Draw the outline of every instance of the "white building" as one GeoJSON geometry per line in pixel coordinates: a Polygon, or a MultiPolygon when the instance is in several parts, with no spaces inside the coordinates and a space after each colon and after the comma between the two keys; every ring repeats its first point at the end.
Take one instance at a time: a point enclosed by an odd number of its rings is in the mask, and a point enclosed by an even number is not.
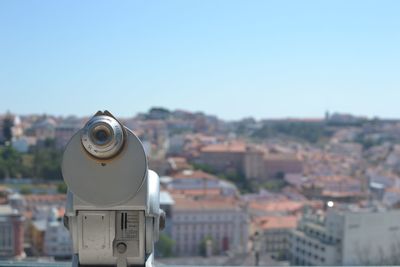
{"type": "Polygon", "coordinates": [[[12,147],[19,152],[24,153],[28,152],[28,151],[31,146],[35,146],[37,142],[36,137],[22,136],[20,137],[13,137],[12,141],[12,147]]]}
{"type": "Polygon", "coordinates": [[[371,208],[363,209],[348,206],[345,208],[329,208],[326,215],[305,213],[299,224],[297,229],[292,231],[290,251],[291,265],[340,265],[344,266],[367,265],[396,265],[400,264],[400,210],[380,210],[371,208]]]}
{"type": "Polygon", "coordinates": [[[198,170],[186,170],[172,175],[173,179],[167,184],[167,188],[173,191],[178,192],[184,192],[190,194],[190,191],[197,192],[202,195],[208,194],[212,194],[228,196],[234,196],[238,194],[238,190],[234,184],[227,181],[222,180],[215,176],[211,174],[198,170]]]}
{"type": "Polygon", "coordinates": [[[204,254],[206,240],[211,240],[213,249],[212,254],[217,255],[228,251],[243,252],[247,252],[248,234],[248,217],[246,212],[235,199],[212,199],[197,199],[180,196],[174,196],[174,204],[172,215],[172,238],[175,242],[174,253],[177,256],[195,256],[204,254]]]}
{"type": "Polygon", "coordinates": [[[261,249],[261,253],[268,253],[271,257],[275,259],[282,260],[287,259],[289,246],[289,242],[291,231],[297,227],[298,216],[288,215],[290,216],[264,216],[256,218],[255,219],[256,230],[261,234],[261,242],[262,240],[261,249]]]}
{"type": "Polygon", "coordinates": [[[48,117],[36,122],[32,127],[33,132],[34,130],[35,136],[38,140],[54,139],[55,135],[56,123],[54,119],[48,117]]]}
{"type": "Polygon", "coordinates": [[[50,213],[47,224],[44,236],[44,255],[59,258],[67,258],[71,257],[72,253],[72,243],[70,234],[64,226],[61,218],[58,214],[58,210],[55,208],[53,208],[50,213]]]}

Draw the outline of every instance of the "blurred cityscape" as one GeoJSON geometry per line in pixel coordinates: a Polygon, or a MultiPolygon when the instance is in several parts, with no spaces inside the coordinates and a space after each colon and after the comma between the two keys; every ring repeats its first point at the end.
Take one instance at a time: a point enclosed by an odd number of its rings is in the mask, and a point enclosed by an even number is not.
{"type": "MultiPolygon", "coordinates": [[[[167,215],[167,224],[157,244],[157,262],[168,264],[204,265],[400,265],[400,120],[389,120],[354,116],[349,114],[329,113],[315,119],[288,119],[258,120],[247,118],[237,121],[224,121],[212,115],[157,107],[131,118],[121,119],[142,141],[148,156],[150,169],[155,170],[161,177],[161,205],[167,215]]],[[[0,116],[0,260],[69,261],[72,253],[70,237],[62,222],[67,189],[62,180],[60,169],[63,148],[74,133],[82,127],[89,117],[60,117],[49,115],[17,115],[9,112],[0,116]]]]}

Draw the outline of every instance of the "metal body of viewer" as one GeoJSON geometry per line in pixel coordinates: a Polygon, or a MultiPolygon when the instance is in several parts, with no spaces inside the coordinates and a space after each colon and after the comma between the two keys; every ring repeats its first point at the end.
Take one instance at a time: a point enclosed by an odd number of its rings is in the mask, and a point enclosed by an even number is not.
{"type": "Polygon", "coordinates": [[[158,238],[160,226],[164,225],[164,213],[159,207],[159,177],[155,172],[148,170],[146,156],[140,140],[128,129],[119,123],[108,111],[96,113],[80,131],[72,137],[65,150],[62,165],[63,177],[68,187],[66,211],[64,218],[64,222],[71,234],[73,242],[73,266],[91,266],[108,265],[122,267],[137,265],[151,266],[153,262],[154,243],[158,238]]]}

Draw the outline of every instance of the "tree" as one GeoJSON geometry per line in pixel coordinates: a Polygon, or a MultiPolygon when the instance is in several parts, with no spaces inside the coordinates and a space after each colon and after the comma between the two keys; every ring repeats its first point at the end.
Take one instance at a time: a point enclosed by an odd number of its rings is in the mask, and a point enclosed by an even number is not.
{"type": "Polygon", "coordinates": [[[32,192],[32,186],[28,185],[23,185],[20,189],[20,193],[24,195],[31,194],[32,192]]]}
{"type": "Polygon", "coordinates": [[[34,177],[47,179],[50,180],[61,180],[62,178],[60,166],[62,157],[62,152],[52,147],[44,147],[46,148],[36,149],[33,153],[33,170],[32,174],[34,177]]]}
{"type": "Polygon", "coordinates": [[[159,240],[156,244],[156,249],[160,256],[163,257],[172,257],[173,255],[173,247],[175,243],[175,241],[170,238],[170,237],[163,233],[160,233],[159,240]]]}
{"type": "Polygon", "coordinates": [[[306,141],[311,143],[315,143],[319,141],[323,138],[329,137],[333,134],[326,126],[324,123],[316,122],[299,122],[283,121],[278,122],[266,122],[261,128],[254,131],[251,137],[258,139],[272,138],[277,136],[294,138],[306,141]]]}
{"type": "Polygon", "coordinates": [[[7,114],[3,121],[3,131],[4,141],[6,142],[10,142],[12,138],[12,127],[14,126],[13,123],[13,119],[10,114],[7,114]]]}
{"type": "Polygon", "coordinates": [[[204,238],[201,242],[199,246],[200,252],[201,255],[203,256],[207,256],[207,248],[208,244],[212,243],[211,244],[212,246],[213,240],[211,236],[208,236],[204,238]]]}
{"type": "Polygon", "coordinates": [[[22,176],[23,167],[21,154],[15,150],[10,146],[6,146],[1,148],[0,149],[0,178],[18,177],[22,176]]]}
{"type": "Polygon", "coordinates": [[[246,179],[244,174],[240,172],[234,171],[217,172],[215,169],[210,166],[205,164],[191,163],[193,167],[195,170],[199,170],[215,175],[224,180],[227,180],[232,182],[239,188],[241,192],[245,193],[249,193],[254,192],[254,191],[248,179],[246,179]]]}
{"type": "Polygon", "coordinates": [[[63,194],[67,193],[67,189],[68,189],[67,185],[63,182],[62,182],[58,184],[57,187],[57,192],[63,194]]]}

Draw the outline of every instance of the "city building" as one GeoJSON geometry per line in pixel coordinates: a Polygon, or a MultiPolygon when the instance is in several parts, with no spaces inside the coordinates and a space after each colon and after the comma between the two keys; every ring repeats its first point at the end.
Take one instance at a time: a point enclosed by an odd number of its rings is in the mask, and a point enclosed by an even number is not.
{"type": "Polygon", "coordinates": [[[324,201],[328,201],[351,202],[356,202],[362,199],[366,198],[367,194],[363,187],[363,181],[359,179],[356,179],[350,176],[336,175],[332,175],[330,176],[315,176],[303,181],[302,186],[302,193],[307,197],[311,199],[319,199],[324,201]]]}
{"type": "Polygon", "coordinates": [[[261,235],[261,239],[263,243],[261,247],[263,253],[268,253],[271,257],[275,259],[282,260],[287,259],[288,256],[289,242],[291,231],[297,227],[298,216],[263,216],[255,219],[256,229],[261,235]]]}
{"type": "Polygon", "coordinates": [[[172,197],[169,193],[169,192],[161,190],[160,193],[160,208],[164,211],[166,216],[165,227],[163,231],[163,233],[167,234],[169,236],[173,235],[172,234],[172,212],[174,204],[175,203],[172,197]]]}
{"type": "Polygon", "coordinates": [[[155,158],[164,158],[165,155],[168,149],[169,132],[165,121],[161,120],[145,120],[143,121],[138,121],[138,123],[133,130],[140,130],[141,132],[138,138],[144,139],[152,145],[150,151],[148,151],[148,156],[155,158]]]}
{"type": "Polygon", "coordinates": [[[213,144],[208,145],[201,148],[199,158],[199,163],[203,164],[210,167],[214,170],[218,172],[226,172],[224,173],[232,172],[236,172],[240,173],[243,172],[244,160],[246,149],[246,145],[244,142],[236,141],[230,141],[225,143],[213,144]]]}
{"type": "Polygon", "coordinates": [[[72,254],[72,242],[71,237],[69,231],[65,227],[62,221],[62,214],[60,214],[59,209],[53,208],[50,212],[49,217],[47,221],[46,229],[44,235],[44,255],[53,257],[57,259],[61,259],[70,258],[72,254]]]}
{"type": "Polygon", "coordinates": [[[32,126],[32,130],[37,140],[55,139],[56,124],[55,120],[49,117],[47,117],[35,122],[32,126]]]}
{"type": "Polygon", "coordinates": [[[46,230],[47,224],[47,220],[45,219],[42,219],[38,220],[32,220],[27,230],[28,232],[31,248],[31,253],[35,256],[42,256],[44,253],[44,238],[46,230]]]}
{"type": "Polygon", "coordinates": [[[168,167],[168,172],[170,173],[174,173],[186,170],[188,170],[192,169],[192,166],[188,163],[186,158],[182,157],[170,157],[167,159],[168,167]]]}
{"type": "Polygon", "coordinates": [[[259,147],[252,146],[248,146],[245,153],[244,162],[244,172],[247,179],[252,179],[265,180],[275,178],[283,178],[287,174],[301,174],[303,170],[303,166],[302,162],[295,154],[291,153],[283,153],[276,151],[263,149],[259,147]]]}
{"type": "Polygon", "coordinates": [[[35,211],[39,208],[47,207],[48,209],[55,206],[56,207],[64,207],[66,202],[66,195],[64,194],[30,194],[28,195],[23,195],[25,208],[25,211],[35,211]]]}
{"type": "Polygon", "coordinates": [[[265,173],[269,178],[273,178],[281,176],[283,177],[287,174],[302,174],[303,169],[302,161],[294,154],[272,153],[267,153],[264,157],[264,163],[265,173]]]}
{"type": "Polygon", "coordinates": [[[217,177],[213,175],[200,170],[186,170],[179,172],[172,175],[172,179],[167,187],[171,192],[175,193],[179,193],[187,195],[214,195],[233,196],[238,194],[238,190],[234,184],[227,181],[222,180],[217,177]]]}
{"type": "Polygon", "coordinates": [[[15,210],[12,209],[10,205],[0,205],[0,258],[4,259],[21,258],[25,257],[24,250],[24,234],[23,223],[24,219],[22,215],[15,210]]]}
{"type": "Polygon", "coordinates": [[[219,255],[229,251],[239,253],[243,253],[247,251],[248,235],[248,217],[247,213],[237,200],[230,198],[191,198],[180,195],[173,195],[174,203],[172,214],[172,238],[175,242],[174,249],[175,256],[192,256],[205,255],[205,244],[212,242],[212,255],[219,255]]]}
{"type": "Polygon", "coordinates": [[[28,152],[29,148],[36,145],[37,144],[37,140],[36,137],[28,136],[21,136],[19,137],[13,137],[11,143],[12,147],[19,152],[24,153],[28,152]]]}
{"type": "Polygon", "coordinates": [[[320,202],[298,201],[290,200],[286,199],[270,200],[260,200],[257,199],[248,201],[248,205],[249,213],[253,216],[259,217],[260,216],[274,216],[297,215],[303,211],[304,206],[309,205],[313,205],[318,206],[320,202]]]}
{"type": "Polygon", "coordinates": [[[55,135],[54,133],[56,143],[56,147],[60,148],[64,148],[71,138],[83,125],[82,121],[80,119],[73,117],[69,117],[65,119],[60,123],[60,124],[56,126],[55,131],[55,135]]]}
{"type": "Polygon", "coordinates": [[[290,260],[292,265],[345,266],[368,265],[395,265],[399,264],[400,246],[400,228],[399,224],[400,218],[400,210],[386,210],[374,207],[361,208],[357,206],[348,205],[339,207],[335,206],[328,209],[326,213],[322,212],[305,212],[299,223],[297,229],[291,231],[290,246],[290,260]]]}

